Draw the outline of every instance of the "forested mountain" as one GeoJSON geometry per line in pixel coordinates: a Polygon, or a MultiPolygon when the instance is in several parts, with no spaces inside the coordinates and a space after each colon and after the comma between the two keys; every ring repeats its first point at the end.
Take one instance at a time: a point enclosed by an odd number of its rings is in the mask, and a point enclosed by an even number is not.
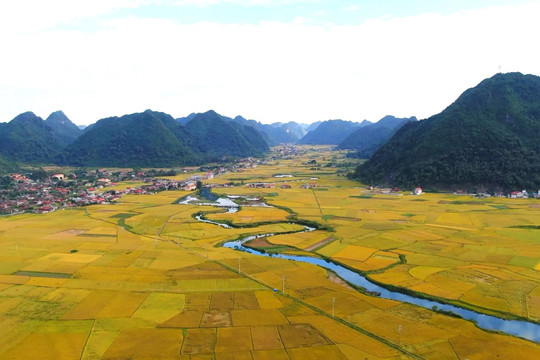
{"type": "Polygon", "coordinates": [[[336,145],[340,143],[354,131],[358,128],[371,124],[369,121],[365,120],[361,123],[341,120],[328,120],[321,123],[314,129],[310,131],[298,142],[299,144],[322,145],[329,144],[336,145]]]}
{"type": "Polygon", "coordinates": [[[192,119],[194,119],[192,118],[198,114],[196,113],[190,113],[189,115],[184,117],[179,118],[175,119],[182,125],[184,125],[192,119]]]}
{"type": "Polygon", "coordinates": [[[0,155],[0,174],[2,174],[11,173],[19,170],[17,165],[14,163],[5,159],[4,157],[0,155]]]}
{"type": "Polygon", "coordinates": [[[0,123],[0,153],[6,160],[30,163],[48,162],[52,159],[62,146],[58,141],[50,127],[46,125],[45,121],[31,112],[25,112],[16,117],[8,123],[0,123]]]}
{"type": "Polygon", "coordinates": [[[475,87],[467,90],[452,104],[442,112],[423,121],[407,123],[368,161],[357,169],[354,176],[366,183],[389,184],[404,186],[461,187],[470,187],[514,189],[530,188],[537,189],[540,184],[540,77],[518,73],[510,73],[496,75],[483,81],[475,87]]]}
{"type": "Polygon", "coordinates": [[[149,110],[142,113],[138,113],[116,117],[106,118],[99,121],[65,149],[62,161],[70,165],[87,166],[149,166],[154,167],[193,164],[202,162],[203,158],[192,149],[192,142],[182,126],[169,115],[149,110]]]}
{"type": "Polygon", "coordinates": [[[339,149],[349,149],[356,150],[355,157],[366,159],[371,157],[374,153],[392,137],[397,130],[407,122],[412,121],[417,121],[416,117],[404,118],[397,118],[391,115],[387,115],[375,123],[367,125],[356,130],[341,142],[337,147],[339,149]]]}
{"type": "Polygon", "coordinates": [[[31,112],[21,114],[8,123],[0,123],[0,171],[4,168],[12,168],[13,162],[49,164],[63,164],[79,166],[136,166],[161,167],[181,165],[194,165],[229,157],[261,156],[269,150],[266,140],[254,127],[241,125],[231,120],[226,120],[213,111],[202,114],[192,114],[188,126],[182,126],[181,122],[164,113],[148,110],[144,112],[117,117],[105,118],[89,126],[83,131],[71,122],[62,111],[53,112],[45,121],[31,112]]]}
{"type": "Polygon", "coordinates": [[[83,131],[76,125],[61,111],[58,111],[51,113],[45,122],[52,130],[56,138],[61,145],[67,145],[71,143],[82,134],[83,131]]]}
{"type": "Polygon", "coordinates": [[[261,155],[269,150],[268,145],[261,134],[253,127],[242,125],[226,120],[214,111],[211,110],[207,112],[196,114],[192,119],[185,124],[185,129],[189,135],[193,138],[199,152],[209,159],[218,159],[224,156],[236,156],[240,157],[249,156],[257,156],[261,155]]]}

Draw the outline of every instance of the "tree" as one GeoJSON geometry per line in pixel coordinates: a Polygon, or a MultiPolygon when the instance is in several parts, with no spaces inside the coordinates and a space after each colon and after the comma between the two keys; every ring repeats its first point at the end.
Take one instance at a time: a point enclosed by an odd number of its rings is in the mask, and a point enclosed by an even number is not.
{"type": "Polygon", "coordinates": [[[48,174],[43,168],[39,168],[39,169],[32,171],[32,172],[29,176],[31,179],[36,180],[44,180],[48,178],[48,174]]]}

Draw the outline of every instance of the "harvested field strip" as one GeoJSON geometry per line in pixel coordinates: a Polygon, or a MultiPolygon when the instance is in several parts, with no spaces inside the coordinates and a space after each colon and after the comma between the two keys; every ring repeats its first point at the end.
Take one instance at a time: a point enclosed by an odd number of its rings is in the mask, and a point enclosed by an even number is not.
{"type": "Polygon", "coordinates": [[[308,247],[303,250],[307,251],[312,251],[334,240],[334,238],[333,236],[329,236],[321,241],[308,247]]]}
{"type": "Polygon", "coordinates": [[[117,235],[107,234],[80,234],[76,236],[83,237],[110,237],[115,238],[116,236],[117,235]]]}

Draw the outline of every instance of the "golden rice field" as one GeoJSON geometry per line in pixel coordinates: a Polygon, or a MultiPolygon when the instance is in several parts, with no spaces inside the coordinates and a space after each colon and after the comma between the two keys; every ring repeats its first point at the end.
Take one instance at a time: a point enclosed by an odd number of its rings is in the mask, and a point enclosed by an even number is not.
{"type": "Polygon", "coordinates": [[[324,164],[344,155],[321,147],[314,147],[303,155],[223,175],[208,182],[275,182],[275,188],[251,188],[240,186],[213,190],[218,194],[263,196],[268,203],[279,207],[242,207],[237,213],[215,213],[215,207],[173,204],[187,193],[175,190],[154,195],[128,195],[115,205],[99,205],[44,214],[26,214],[0,218],[0,359],[380,359],[540,359],[540,344],[514,337],[482,331],[472,323],[423,308],[362,293],[315,265],[253,255],[218,246],[223,242],[251,234],[277,233],[266,240],[273,244],[325,257],[363,272],[375,280],[504,316],[508,314],[540,322],[540,230],[511,227],[517,225],[540,225],[540,203],[534,200],[488,198],[481,199],[445,194],[425,194],[421,196],[374,194],[324,164]],[[334,229],[292,234],[303,227],[287,222],[292,212],[297,218],[314,221],[334,229]],[[252,226],[228,229],[195,220],[194,212],[212,212],[207,218],[252,226]],[[306,163],[314,158],[321,167],[315,170],[306,163]],[[314,189],[299,188],[307,182],[318,184],[314,189]],[[274,178],[275,174],[292,174],[292,178],[274,178]],[[291,185],[291,189],[280,189],[281,181],[291,185]]]}

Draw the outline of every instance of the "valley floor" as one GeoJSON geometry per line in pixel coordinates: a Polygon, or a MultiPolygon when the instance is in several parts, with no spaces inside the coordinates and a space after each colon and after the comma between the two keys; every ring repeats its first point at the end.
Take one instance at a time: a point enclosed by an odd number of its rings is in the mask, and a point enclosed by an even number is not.
{"type": "Polygon", "coordinates": [[[207,185],[233,182],[245,185],[212,190],[218,195],[245,195],[251,199],[261,198],[272,207],[241,206],[237,212],[220,212],[210,205],[176,204],[187,192],[167,191],[152,195],[126,195],[117,204],[88,206],[45,214],[25,214],[0,218],[0,358],[5,359],[301,359],[540,359],[540,346],[534,342],[481,330],[470,322],[426,309],[362,293],[317,266],[268,257],[260,257],[220,246],[223,242],[247,235],[271,233],[278,234],[252,244],[270,250],[328,258],[367,274],[368,278],[503,317],[512,316],[540,323],[540,237],[535,225],[540,225],[540,201],[532,199],[477,198],[444,194],[382,194],[367,190],[361,184],[348,180],[340,169],[325,164],[339,162],[343,154],[315,148],[304,155],[281,159],[238,173],[229,173],[203,182],[207,185]],[[290,216],[322,225],[320,231],[293,233],[302,227],[289,223],[290,216]],[[192,214],[203,212],[208,220],[240,225],[232,229],[198,221],[192,214]]]}

